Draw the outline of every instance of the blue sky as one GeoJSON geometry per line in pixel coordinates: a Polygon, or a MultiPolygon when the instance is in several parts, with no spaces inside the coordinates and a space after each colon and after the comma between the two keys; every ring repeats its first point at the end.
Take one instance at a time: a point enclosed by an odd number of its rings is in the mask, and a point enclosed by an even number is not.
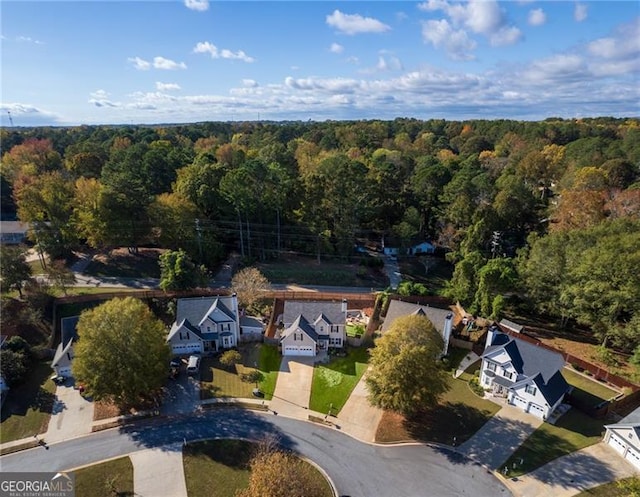
{"type": "Polygon", "coordinates": [[[390,119],[401,117],[461,119],[484,118],[543,119],[547,117],[640,116],[640,3],[633,1],[469,1],[427,0],[423,2],[371,1],[330,2],[322,1],[266,2],[179,0],[158,2],[61,1],[1,1],[1,75],[0,122],[7,126],[9,112],[16,126],[43,125],[176,123],[212,120],[262,120],[390,119]]]}

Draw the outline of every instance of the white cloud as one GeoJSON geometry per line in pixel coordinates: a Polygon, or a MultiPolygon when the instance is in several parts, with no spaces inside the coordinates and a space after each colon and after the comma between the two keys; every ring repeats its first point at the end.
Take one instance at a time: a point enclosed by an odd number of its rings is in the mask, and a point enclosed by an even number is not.
{"type": "Polygon", "coordinates": [[[342,53],[344,51],[344,47],[341,45],[337,43],[332,43],[329,50],[330,50],[330,52],[338,54],[342,53]]]}
{"type": "Polygon", "coordinates": [[[574,13],[574,17],[575,21],[580,22],[582,22],[587,19],[588,13],[588,6],[585,4],[577,3],[575,4],[574,13]]]}
{"type": "Polygon", "coordinates": [[[151,68],[151,63],[141,58],[136,56],[137,57],[128,58],[128,62],[131,62],[137,70],[147,70],[151,68]]]}
{"type": "Polygon", "coordinates": [[[546,15],[542,8],[537,9],[533,9],[529,12],[528,17],[528,23],[533,26],[540,26],[546,23],[546,15]]]}
{"type": "Polygon", "coordinates": [[[12,125],[15,126],[34,126],[58,124],[62,124],[62,119],[55,114],[30,104],[14,103],[0,103],[0,125],[8,127],[12,125]],[[9,114],[11,117],[11,122],[9,119],[9,114]]]}
{"type": "Polygon", "coordinates": [[[156,82],[156,89],[159,91],[165,91],[180,90],[181,88],[178,84],[174,83],[170,83],[156,82]]]}
{"type": "Polygon", "coordinates": [[[640,72],[640,17],[634,21],[618,26],[610,36],[597,39],[591,42],[587,46],[587,51],[590,56],[590,68],[595,74],[604,75],[621,75],[636,72],[640,72]]]}
{"type": "Polygon", "coordinates": [[[109,98],[109,93],[102,89],[99,89],[89,94],[91,98],[87,102],[98,107],[120,107],[121,103],[111,101],[109,98]]]}
{"type": "Polygon", "coordinates": [[[209,0],[184,0],[184,3],[186,7],[192,10],[200,11],[204,11],[208,10],[209,6],[209,0]]]}
{"type": "Polygon", "coordinates": [[[240,60],[249,63],[256,61],[253,57],[248,56],[242,49],[235,52],[227,49],[220,49],[208,41],[204,42],[198,42],[192,51],[195,53],[209,53],[212,59],[220,59],[218,58],[233,60],[240,60]]]}
{"type": "Polygon", "coordinates": [[[533,83],[543,83],[558,82],[571,83],[581,81],[589,78],[588,69],[583,58],[579,55],[575,54],[558,54],[535,61],[525,70],[523,76],[525,81],[533,83]]]}
{"type": "Polygon", "coordinates": [[[430,43],[437,48],[444,48],[451,59],[456,60],[470,60],[474,58],[470,52],[476,48],[476,42],[468,37],[467,33],[463,30],[455,30],[446,19],[440,20],[430,20],[422,22],[422,36],[424,41],[430,43]]]}
{"type": "Polygon", "coordinates": [[[336,9],[332,14],[326,16],[326,23],[330,26],[345,34],[350,35],[365,33],[381,33],[389,31],[391,27],[376,19],[369,17],[363,17],[358,14],[345,14],[336,9]]]}
{"type": "Polygon", "coordinates": [[[242,82],[243,87],[248,88],[255,88],[259,86],[257,82],[258,81],[256,81],[252,79],[243,79],[242,82]]]}
{"type": "Polygon", "coordinates": [[[161,56],[156,56],[153,60],[153,67],[157,69],[167,70],[186,69],[187,67],[184,62],[176,62],[170,59],[165,58],[161,56]]]}
{"type": "MultiPolygon", "coordinates": [[[[464,44],[464,38],[468,39],[468,35],[461,29],[454,30],[453,28],[465,28],[475,33],[487,37],[493,46],[509,45],[517,42],[521,37],[521,32],[517,27],[510,25],[504,11],[496,0],[471,0],[466,3],[451,3],[445,0],[429,0],[418,5],[419,9],[427,12],[442,11],[450,18],[452,27],[451,32],[456,34],[457,40],[451,42],[452,46],[464,44]]],[[[424,37],[424,22],[423,24],[423,39],[424,37]]],[[[426,21],[430,23],[439,21],[426,21]]],[[[444,25],[439,28],[444,30],[444,25]]],[[[440,45],[445,45],[442,41],[440,45]]]]}
{"type": "Polygon", "coordinates": [[[31,43],[38,44],[42,44],[44,43],[36,39],[30,38],[32,37],[22,36],[18,36],[16,39],[17,42],[31,43]]]}

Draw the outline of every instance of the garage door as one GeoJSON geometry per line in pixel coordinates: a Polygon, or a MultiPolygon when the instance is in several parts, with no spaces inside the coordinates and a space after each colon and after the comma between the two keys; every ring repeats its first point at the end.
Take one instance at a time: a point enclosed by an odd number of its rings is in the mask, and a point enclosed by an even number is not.
{"type": "Polygon", "coordinates": [[[636,449],[630,448],[629,449],[625,457],[625,459],[635,466],[636,468],[640,469],[640,454],[636,449]]]}
{"type": "Polygon", "coordinates": [[[537,417],[542,418],[544,415],[544,409],[540,406],[537,405],[533,403],[531,403],[529,407],[529,412],[537,417]]]}
{"type": "Polygon", "coordinates": [[[618,453],[623,454],[626,448],[626,444],[622,441],[622,439],[612,432],[611,435],[609,439],[609,445],[615,449],[618,453]]]}
{"type": "Polygon", "coordinates": [[[288,356],[314,356],[315,354],[314,347],[302,346],[285,346],[283,351],[283,355],[288,356]]]}
{"type": "Polygon", "coordinates": [[[172,346],[172,351],[174,355],[185,355],[193,353],[201,353],[202,351],[201,344],[197,342],[194,343],[178,344],[172,346]]]}
{"type": "Polygon", "coordinates": [[[71,367],[69,366],[65,367],[61,367],[57,368],[57,374],[60,376],[70,377],[71,375],[71,367]]]}
{"type": "Polygon", "coordinates": [[[528,405],[528,401],[519,397],[515,396],[512,399],[513,404],[522,409],[526,411],[528,405]]]}

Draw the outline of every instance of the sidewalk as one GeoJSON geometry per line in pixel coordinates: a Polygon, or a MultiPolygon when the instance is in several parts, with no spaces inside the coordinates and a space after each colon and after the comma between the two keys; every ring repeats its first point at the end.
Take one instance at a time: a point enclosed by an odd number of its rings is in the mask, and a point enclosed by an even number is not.
{"type": "Polygon", "coordinates": [[[454,378],[458,378],[460,376],[465,372],[467,368],[480,359],[480,358],[474,351],[469,351],[469,353],[463,358],[454,374],[454,378]]]}
{"type": "Polygon", "coordinates": [[[373,406],[371,406],[367,398],[368,394],[365,379],[367,372],[365,373],[355,387],[347,401],[337,416],[338,422],[342,431],[359,440],[370,443],[375,442],[375,437],[379,423],[382,417],[383,410],[373,406]]]}

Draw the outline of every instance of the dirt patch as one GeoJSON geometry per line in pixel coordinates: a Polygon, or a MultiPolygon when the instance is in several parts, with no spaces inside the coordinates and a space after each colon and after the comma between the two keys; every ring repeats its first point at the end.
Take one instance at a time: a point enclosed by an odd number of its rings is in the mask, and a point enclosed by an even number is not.
{"type": "Polygon", "coordinates": [[[100,420],[107,419],[119,416],[127,413],[120,409],[117,405],[112,402],[106,401],[94,401],[94,421],[98,421],[100,420]]]}
{"type": "Polygon", "coordinates": [[[405,427],[405,417],[399,414],[389,411],[384,411],[376,432],[375,441],[379,443],[395,443],[401,441],[412,441],[414,440],[405,427]]]}

